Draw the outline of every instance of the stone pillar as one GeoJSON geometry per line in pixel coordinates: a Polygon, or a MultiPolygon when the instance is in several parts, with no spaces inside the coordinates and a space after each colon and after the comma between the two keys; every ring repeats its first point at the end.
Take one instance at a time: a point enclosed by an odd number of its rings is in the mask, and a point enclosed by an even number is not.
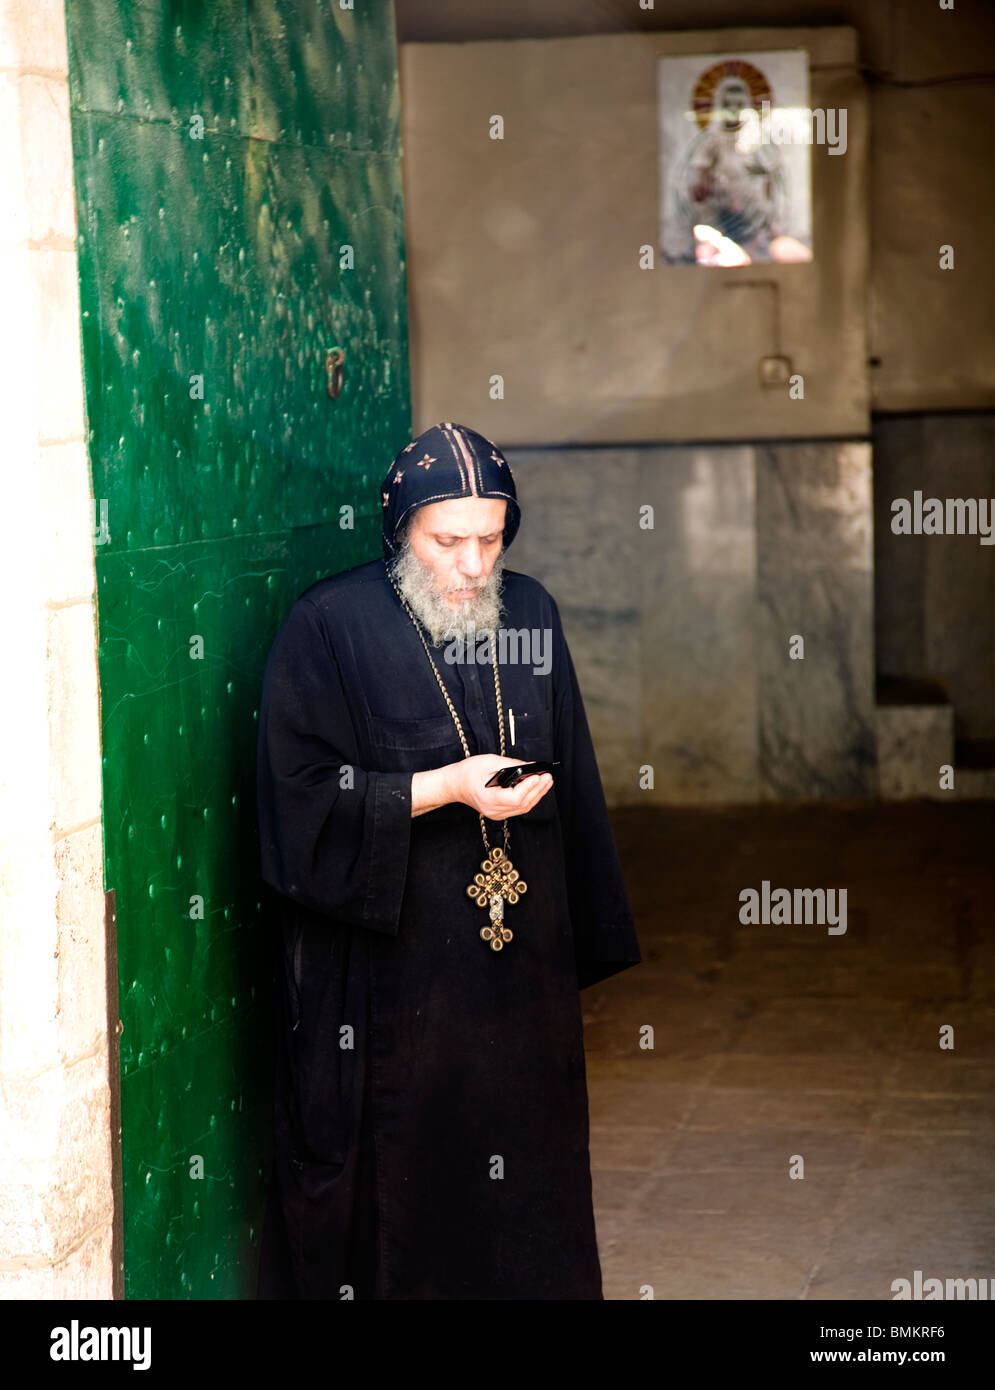
{"type": "Polygon", "coordinates": [[[95,612],[94,517],[85,436],[65,24],[63,0],[0,0],[0,304],[0,454],[5,526],[0,558],[3,611],[4,676],[0,686],[0,1298],[110,1298],[114,1289],[114,1209],[101,810],[101,771],[95,612]]]}

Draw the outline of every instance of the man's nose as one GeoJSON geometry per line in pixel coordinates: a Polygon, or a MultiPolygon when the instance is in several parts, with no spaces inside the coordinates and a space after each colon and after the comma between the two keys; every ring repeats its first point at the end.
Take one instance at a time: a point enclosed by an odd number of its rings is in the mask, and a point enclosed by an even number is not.
{"type": "Polygon", "coordinates": [[[479,543],[474,539],[467,541],[462,550],[459,567],[461,573],[468,578],[477,578],[483,571],[483,555],[479,543]]]}

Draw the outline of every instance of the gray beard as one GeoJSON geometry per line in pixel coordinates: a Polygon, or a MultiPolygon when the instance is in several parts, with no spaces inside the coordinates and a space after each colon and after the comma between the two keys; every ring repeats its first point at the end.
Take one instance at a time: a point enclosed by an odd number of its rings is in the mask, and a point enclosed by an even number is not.
{"type": "Polygon", "coordinates": [[[409,541],[403,540],[397,553],[389,563],[389,569],[402,594],[436,646],[453,637],[464,639],[473,632],[487,631],[496,632],[501,616],[501,588],[504,564],[503,551],[498,557],[487,579],[473,598],[461,601],[455,606],[437,589],[434,573],[413,554],[409,541]]]}

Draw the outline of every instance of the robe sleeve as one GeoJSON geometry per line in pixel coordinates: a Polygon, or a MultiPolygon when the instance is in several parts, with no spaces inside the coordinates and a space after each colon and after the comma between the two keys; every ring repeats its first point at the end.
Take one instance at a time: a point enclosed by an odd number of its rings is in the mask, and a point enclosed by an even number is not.
{"type": "Polygon", "coordinates": [[[556,770],[554,784],[563,839],[569,904],[579,988],[585,988],[641,962],[641,954],[607,810],[602,784],[579,686],[555,601],[551,599],[553,618],[553,698],[555,758],[563,765],[556,770]]]}
{"type": "Polygon", "coordinates": [[[336,921],[394,935],[397,930],[407,870],[411,820],[411,773],[368,771],[359,766],[359,746],[339,664],[317,608],[307,599],[297,600],[279,633],[268,658],[260,708],[257,780],[262,878],[282,895],[336,921]]]}

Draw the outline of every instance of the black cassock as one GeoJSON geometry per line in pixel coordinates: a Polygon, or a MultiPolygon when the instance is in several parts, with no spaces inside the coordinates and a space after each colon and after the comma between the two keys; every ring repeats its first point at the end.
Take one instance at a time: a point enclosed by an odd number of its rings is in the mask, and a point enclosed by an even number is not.
{"type": "MultiPolygon", "coordinates": [[[[553,788],[530,813],[509,819],[510,855],[528,890],[504,915],[514,939],[498,952],[480,938],[489,915],[466,893],[485,856],[477,812],[459,803],[411,818],[411,775],[464,757],[455,727],[419,637],[378,560],[313,584],[294,604],[269,654],[260,712],[258,779],[261,860],[282,944],[275,1108],[276,1168],[263,1239],[259,1297],[339,1299],[348,1285],[357,1297],[388,1299],[602,1299],[592,1205],[586,1080],[579,990],[641,961],[580,693],[554,601],[539,582],[506,569],[501,626],[547,633],[548,675],[511,660],[499,661],[508,757],[560,760],[553,788]]],[[[431,649],[473,753],[499,752],[498,719],[491,664],[445,661],[446,643],[431,649]]],[[[502,845],[502,824],[487,821],[489,842],[502,845]]]]}

